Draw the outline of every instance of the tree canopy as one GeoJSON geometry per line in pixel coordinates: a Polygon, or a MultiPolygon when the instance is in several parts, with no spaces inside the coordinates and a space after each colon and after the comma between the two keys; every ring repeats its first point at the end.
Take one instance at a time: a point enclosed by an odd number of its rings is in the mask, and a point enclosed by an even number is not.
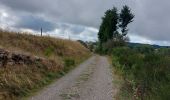
{"type": "Polygon", "coordinates": [[[131,12],[130,8],[129,7],[125,5],[121,11],[119,18],[119,22],[120,22],[119,26],[121,29],[122,34],[124,37],[127,33],[128,29],[127,30],[127,25],[133,21],[134,16],[131,12]]]}
{"type": "Polygon", "coordinates": [[[112,39],[113,35],[117,30],[118,18],[117,8],[113,7],[113,9],[110,9],[106,11],[104,17],[102,17],[102,21],[103,20],[101,25],[100,28],[98,35],[99,39],[101,42],[105,42],[109,40],[107,39],[112,39]]]}
{"type": "Polygon", "coordinates": [[[125,5],[121,10],[120,14],[115,6],[114,8],[113,6],[113,8],[106,11],[104,17],[102,17],[102,21],[98,34],[99,41],[101,44],[107,42],[109,40],[121,41],[125,41],[127,38],[128,29],[127,28],[128,24],[132,22],[134,17],[134,16],[131,12],[130,8],[129,7],[125,5]],[[121,32],[118,31],[121,30],[121,32]]]}

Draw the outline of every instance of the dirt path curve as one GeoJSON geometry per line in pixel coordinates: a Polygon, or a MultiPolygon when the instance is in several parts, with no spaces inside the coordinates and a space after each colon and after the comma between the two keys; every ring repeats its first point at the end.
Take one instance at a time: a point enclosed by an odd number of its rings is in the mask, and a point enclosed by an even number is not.
{"type": "Polygon", "coordinates": [[[106,57],[100,56],[94,56],[92,57],[80,65],[75,69],[60,79],[55,82],[51,85],[47,87],[42,91],[35,96],[29,98],[29,100],[113,100],[113,92],[112,75],[109,68],[110,68],[110,66],[108,62],[106,57]]]}

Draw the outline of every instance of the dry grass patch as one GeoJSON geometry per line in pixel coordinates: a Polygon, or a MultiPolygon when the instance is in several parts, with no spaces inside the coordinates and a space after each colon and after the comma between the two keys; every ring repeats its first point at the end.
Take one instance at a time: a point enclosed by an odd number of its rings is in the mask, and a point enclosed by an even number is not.
{"type": "Polygon", "coordinates": [[[91,55],[90,54],[90,53],[88,49],[87,49],[79,43],[75,41],[54,38],[47,36],[37,36],[26,33],[19,33],[11,32],[0,30],[0,48],[2,48],[11,52],[15,52],[32,56],[36,56],[41,57],[45,59],[44,62],[35,62],[31,64],[16,64],[11,66],[1,67],[0,70],[0,100],[7,99],[5,100],[12,99],[17,99],[20,97],[29,95],[30,92],[50,83],[53,80],[59,77],[60,77],[71,69],[77,64],[84,60],[91,55]],[[70,60],[68,63],[68,59],[70,60]],[[73,65],[68,65],[71,64],[73,65]]]}

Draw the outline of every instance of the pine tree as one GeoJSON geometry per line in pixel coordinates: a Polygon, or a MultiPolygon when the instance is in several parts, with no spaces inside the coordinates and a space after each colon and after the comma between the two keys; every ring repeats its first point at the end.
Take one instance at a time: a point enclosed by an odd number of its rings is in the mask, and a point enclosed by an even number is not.
{"type": "Polygon", "coordinates": [[[102,19],[102,23],[100,27],[99,34],[98,32],[99,41],[102,43],[107,42],[105,41],[109,41],[108,40],[113,38],[113,34],[117,31],[118,17],[117,8],[113,7],[114,8],[110,10],[110,9],[105,12],[105,15],[102,19]]]}
{"type": "Polygon", "coordinates": [[[124,8],[122,9],[119,17],[120,25],[119,26],[121,29],[122,35],[125,36],[126,36],[128,31],[127,26],[127,25],[133,21],[134,16],[131,12],[130,8],[126,5],[122,7],[124,8]]]}
{"type": "Polygon", "coordinates": [[[104,17],[102,17],[102,22],[98,33],[99,43],[99,49],[100,51],[104,51],[104,52],[108,50],[109,49],[110,49],[110,47],[119,46],[124,46],[129,39],[127,36],[128,30],[127,28],[128,24],[132,22],[134,17],[134,16],[131,12],[130,8],[129,7],[125,5],[124,7],[123,5],[123,8],[119,14],[116,7],[113,7],[113,9],[110,9],[106,11],[104,17]],[[121,31],[120,33],[118,29],[122,30],[121,31]],[[105,47],[109,47],[109,48],[107,48],[105,47]],[[108,46],[105,46],[106,45],[108,46]]]}

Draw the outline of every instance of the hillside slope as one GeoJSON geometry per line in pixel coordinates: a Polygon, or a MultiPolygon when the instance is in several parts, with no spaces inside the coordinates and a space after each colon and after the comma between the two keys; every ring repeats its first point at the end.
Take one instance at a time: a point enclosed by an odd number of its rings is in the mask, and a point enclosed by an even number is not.
{"type": "Polygon", "coordinates": [[[91,55],[90,54],[90,53],[88,49],[87,49],[79,43],[74,41],[61,39],[58,39],[46,36],[42,36],[42,37],[24,33],[20,33],[10,32],[0,30],[0,48],[1,50],[0,55],[0,59],[1,63],[5,61],[6,62],[5,64],[1,64],[0,69],[0,99],[16,99],[20,97],[28,95],[28,94],[34,90],[36,90],[45,85],[49,84],[52,80],[62,76],[63,75],[71,69],[74,68],[75,64],[77,64],[84,60],[91,55]],[[30,60],[26,59],[28,58],[32,60],[30,60]],[[30,63],[25,63],[28,62],[30,63]]]}

